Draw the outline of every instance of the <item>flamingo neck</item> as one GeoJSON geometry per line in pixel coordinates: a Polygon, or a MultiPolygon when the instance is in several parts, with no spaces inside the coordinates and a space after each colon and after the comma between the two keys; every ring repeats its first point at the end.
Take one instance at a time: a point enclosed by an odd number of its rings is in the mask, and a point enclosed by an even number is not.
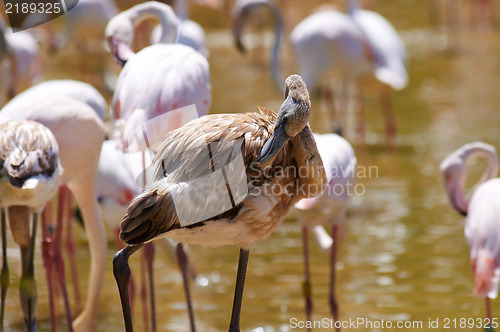
{"type": "Polygon", "coordinates": [[[272,76],[276,84],[282,91],[284,90],[283,81],[281,77],[281,73],[279,59],[281,44],[283,25],[282,18],[278,8],[272,3],[267,3],[273,14],[275,22],[275,38],[270,60],[271,70],[272,76]]]}
{"type": "Polygon", "coordinates": [[[179,30],[179,22],[177,17],[170,6],[152,1],[137,5],[131,9],[130,16],[129,17],[133,25],[136,26],[142,22],[149,19],[158,19],[162,28],[162,32],[160,38],[160,43],[175,43],[177,39],[179,30]]]}
{"type": "Polygon", "coordinates": [[[183,21],[188,19],[189,17],[187,0],[175,0],[174,4],[175,12],[179,20],[183,21]]]}
{"type": "Polygon", "coordinates": [[[349,15],[351,15],[356,11],[361,9],[361,7],[358,0],[347,0],[348,4],[347,5],[347,11],[349,15]]]}
{"type": "Polygon", "coordinates": [[[490,148],[486,146],[477,146],[464,152],[463,157],[463,162],[466,166],[468,161],[478,157],[483,158],[487,161],[487,166],[481,177],[478,181],[472,188],[467,196],[464,195],[465,190],[465,186],[466,174],[462,175],[461,184],[461,191],[465,198],[465,202],[467,206],[471,198],[478,186],[487,181],[497,176],[499,171],[499,159],[497,154],[495,150],[490,148]]]}

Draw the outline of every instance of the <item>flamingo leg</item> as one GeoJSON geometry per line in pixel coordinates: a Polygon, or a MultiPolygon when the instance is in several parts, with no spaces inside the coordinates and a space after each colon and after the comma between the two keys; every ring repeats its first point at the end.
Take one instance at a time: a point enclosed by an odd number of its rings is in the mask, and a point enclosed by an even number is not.
{"type": "Polygon", "coordinates": [[[391,92],[388,86],[382,85],[380,89],[380,101],[385,120],[386,132],[386,141],[387,145],[391,147],[395,147],[396,143],[396,124],[394,112],[391,99],[391,92]]]}
{"type": "Polygon", "coordinates": [[[46,205],[42,213],[42,240],[41,247],[42,257],[44,265],[48,288],[49,306],[51,329],[52,332],[57,332],[56,316],[54,302],[54,280],[53,273],[54,269],[52,256],[53,247],[53,243],[52,234],[47,234],[51,231],[49,229],[49,225],[51,218],[51,204],[49,200],[46,205]]]}
{"type": "MultiPolygon", "coordinates": [[[[131,313],[133,317],[135,293],[136,286],[135,288],[135,282],[133,277],[132,275],[130,276],[129,289],[131,313]]],[[[116,245],[118,250],[122,249],[124,246],[122,241],[120,240],[119,235],[120,229],[116,228],[114,232],[114,236],[116,245]]]]}
{"type": "MultiPolygon", "coordinates": [[[[303,285],[303,290],[305,299],[306,317],[307,322],[312,320],[313,305],[312,292],[310,277],[310,272],[309,251],[308,230],[306,226],[303,225],[302,228],[303,253],[304,257],[304,269],[305,279],[303,285]]],[[[310,331],[313,329],[309,328],[306,330],[310,331]]]]}
{"type": "Polygon", "coordinates": [[[142,244],[135,245],[129,245],[122,249],[116,253],[113,259],[113,273],[118,286],[119,290],[123,313],[126,330],[126,332],[132,332],[133,330],[132,320],[130,307],[129,294],[129,283],[131,272],[128,263],[129,257],[144,245],[142,244]]]}
{"type": "Polygon", "coordinates": [[[240,251],[238,267],[233,306],[230,325],[229,332],[240,332],[240,325],[239,327],[244,287],[249,255],[249,250],[241,249],[240,251]]]}
{"type": "Polygon", "coordinates": [[[62,186],[59,188],[58,205],[58,212],[56,229],[54,243],[54,254],[53,258],[54,262],[54,266],[58,283],[63,296],[63,300],[68,326],[69,331],[73,331],[72,324],[72,319],[71,310],[69,302],[69,298],[66,286],[64,262],[62,256],[62,238],[64,219],[65,206],[68,189],[62,186]]]}
{"type": "Polygon", "coordinates": [[[342,125],[340,121],[340,117],[339,113],[335,104],[335,98],[334,93],[331,88],[332,87],[326,86],[321,89],[322,95],[330,114],[331,114],[331,121],[333,121],[333,129],[332,131],[340,135],[342,135],[342,125]]]}
{"type": "Polygon", "coordinates": [[[66,214],[65,216],[66,236],[65,246],[69,256],[70,270],[73,288],[74,300],[75,298],[76,311],[80,311],[82,307],[81,297],[80,290],[78,274],[76,264],[76,249],[74,241],[72,222],[72,217],[73,213],[72,208],[72,194],[66,186],[65,191],[66,200],[65,198],[65,210],[66,214]]]}
{"type": "Polygon", "coordinates": [[[489,320],[489,322],[488,326],[485,326],[485,331],[494,331],[492,327],[491,326],[492,318],[491,305],[491,301],[489,297],[485,297],[485,304],[486,312],[486,316],[489,320]]]}
{"type": "Polygon", "coordinates": [[[355,131],[356,131],[356,136],[357,143],[362,144],[366,143],[365,142],[366,126],[366,117],[364,97],[364,92],[362,88],[358,87],[357,97],[358,103],[358,114],[355,131]]]}
{"type": "Polygon", "coordinates": [[[176,254],[179,266],[182,274],[183,280],[184,289],[186,298],[187,305],[191,331],[194,332],[196,331],[195,324],[194,313],[191,298],[189,286],[189,280],[188,271],[189,267],[188,258],[184,249],[182,243],[178,243],[176,249],[176,254]]]}
{"type": "Polygon", "coordinates": [[[15,242],[19,245],[21,254],[21,269],[22,271],[19,292],[22,310],[24,317],[26,331],[31,332],[36,331],[36,319],[37,293],[36,282],[34,278],[34,268],[33,264],[37,222],[38,222],[38,214],[34,213],[31,218],[31,209],[23,206],[10,206],[7,211],[10,225],[15,242]],[[32,222],[30,233],[30,218],[32,222]]]}
{"type": "MultiPolygon", "coordinates": [[[[329,302],[330,307],[332,316],[336,322],[338,319],[338,306],[335,291],[335,268],[337,248],[338,242],[337,225],[333,223],[332,228],[332,235],[333,241],[331,249],[330,276],[329,302]]],[[[337,328],[337,331],[340,331],[340,328],[337,328]]]]}
{"type": "Polygon", "coordinates": [[[144,247],[144,257],[146,261],[147,270],[148,278],[147,277],[148,283],[148,291],[150,298],[151,322],[152,332],[156,332],[156,315],[154,289],[154,279],[153,262],[155,254],[155,249],[154,244],[150,243],[146,243],[144,247]]]}
{"type": "Polygon", "coordinates": [[[3,208],[1,211],[1,225],[2,247],[2,269],[0,274],[1,296],[0,319],[0,332],[3,332],[4,317],[5,309],[5,302],[7,290],[9,286],[10,282],[9,275],[10,277],[7,259],[7,254],[6,231],[6,220],[5,211],[3,208]]]}

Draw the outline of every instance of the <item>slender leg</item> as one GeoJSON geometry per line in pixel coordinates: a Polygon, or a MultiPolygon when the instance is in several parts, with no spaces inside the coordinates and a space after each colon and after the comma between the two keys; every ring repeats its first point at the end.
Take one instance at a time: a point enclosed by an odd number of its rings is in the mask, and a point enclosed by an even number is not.
{"type": "Polygon", "coordinates": [[[196,330],[195,327],[194,311],[193,311],[191,298],[190,293],[189,285],[188,268],[188,258],[183,247],[182,243],[177,244],[176,253],[179,266],[182,274],[183,280],[184,289],[186,298],[187,305],[191,331],[193,332],[196,330]]]}
{"type": "MultiPolygon", "coordinates": [[[[310,278],[309,250],[308,237],[308,231],[307,227],[303,225],[302,228],[303,252],[304,258],[304,268],[305,280],[303,284],[303,290],[305,299],[306,317],[307,322],[312,320],[313,305],[312,292],[310,278]]],[[[312,331],[312,329],[308,327],[307,331],[312,331]]]]}
{"type": "Polygon", "coordinates": [[[49,307],[50,316],[51,332],[57,332],[57,327],[56,316],[54,302],[54,292],[53,273],[54,269],[52,256],[53,247],[52,234],[48,234],[50,229],[48,229],[51,218],[51,204],[49,200],[46,205],[42,213],[42,241],[41,245],[42,257],[45,269],[47,283],[48,287],[49,307]]]}
{"type": "Polygon", "coordinates": [[[155,249],[154,244],[150,243],[146,243],[144,247],[144,257],[146,261],[148,278],[148,291],[150,298],[151,322],[152,332],[156,332],[156,317],[154,289],[154,279],[153,262],[155,254],[155,249]]]}
{"type": "MultiPolygon", "coordinates": [[[[130,298],[131,314],[133,318],[134,307],[135,291],[136,287],[135,286],[135,282],[133,277],[131,274],[129,282],[129,296],[130,298]]],[[[118,250],[122,249],[124,246],[122,241],[120,240],[119,235],[120,230],[119,227],[118,228],[114,230],[114,236],[116,245],[118,250]]]]}
{"type": "Polygon", "coordinates": [[[340,115],[335,104],[335,98],[334,93],[331,88],[332,87],[326,86],[321,90],[321,91],[327,107],[329,113],[331,117],[331,121],[333,122],[333,127],[332,131],[342,136],[343,135],[342,130],[343,130],[342,125],[340,121],[340,115]]]}
{"type": "Polygon", "coordinates": [[[349,99],[349,92],[350,82],[344,78],[341,83],[341,92],[339,100],[339,104],[338,121],[340,129],[337,133],[339,135],[345,137],[345,131],[347,130],[348,122],[349,99]]]}
{"type": "Polygon", "coordinates": [[[394,112],[391,99],[391,92],[388,86],[382,85],[380,89],[380,101],[385,120],[386,130],[386,142],[389,147],[395,147],[397,142],[396,141],[396,124],[394,112]]]}
{"type": "Polygon", "coordinates": [[[130,309],[129,294],[128,289],[129,291],[130,269],[128,263],[128,261],[131,255],[143,246],[143,244],[139,244],[137,245],[129,245],[124,248],[116,253],[113,259],[113,273],[119,289],[120,297],[122,305],[122,308],[126,330],[126,332],[132,332],[133,330],[131,313],[130,309]]]}
{"type": "Polygon", "coordinates": [[[240,326],[239,328],[241,309],[243,296],[244,286],[246,274],[249,255],[249,250],[240,249],[240,253],[238,267],[233,306],[230,325],[229,332],[240,332],[240,326]]]}
{"type": "Polygon", "coordinates": [[[488,326],[485,326],[485,331],[494,331],[492,327],[491,326],[492,319],[491,306],[491,301],[489,297],[485,297],[485,301],[486,315],[487,319],[488,317],[490,324],[489,322],[488,326]]]}
{"type": "Polygon", "coordinates": [[[366,122],[365,104],[364,97],[364,92],[362,88],[363,87],[358,87],[357,91],[358,109],[358,114],[357,121],[355,126],[356,136],[357,143],[361,144],[365,144],[366,122]]]}
{"type": "Polygon", "coordinates": [[[54,242],[54,254],[53,258],[56,275],[59,285],[61,291],[63,296],[63,300],[68,326],[69,331],[73,331],[72,324],[72,318],[71,311],[68,294],[66,286],[64,262],[62,256],[62,242],[63,224],[67,193],[67,189],[63,187],[59,187],[58,206],[58,212],[56,230],[54,242]]]}
{"type": "MultiPolygon", "coordinates": [[[[332,228],[332,235],[333,241],[331,249],[330,279],[329,300],[329,304],[331,309],[331,313],[335,321],[338,321],[338,306],[335,293],[335,271],[336,255],[338,242],[337,225],[333,223],[332,228]]],[[[337,332],[340,331],[340,328],[337,328],[337,332]]]]}
{"type": "Polygon", "coordinates": [[[31,209],[23,206],[8,207],[8,218],[15,242],[19,245],[21,253],[21,263],[22,271],[19,292],[21,304],[25,322],[25,327],[27,332],[36,331],[36,317],[37,297],[36,282],[34,278],[34,269],[33,264],[37,222],[38,222],[38,214],[31,215],[31,209]],[[30,228],[30,220],[33,221],[30,228]]]}
{"type": "Polygon", "coordinates": [[[5,210],[1,208],[1,225],[2,247],[2,262],[3,260],[2,268],[0,276],[1,292],[1,297],[0,320],[0,332],[3,332],[4,317],[5,307],[5,301],[7,290],[10,284],[8,263],[7,260],[7,254],[6,231],[6,221],[5,210]]]}
{"type": "Polygon", "coordinates": [[[142,305],[142,309],[143,327],[145,332],[151,332],[150,319],[149,308],[150,302],[147,301],[148,296],[147,279],[147,273],[146,260],[144,257],[145,253],[142,251],[141,263],[140,261],[141,267],[141,272],[140,270],[141,276],[141,285],[140,292],[142,305]]]}
{"type": "Polygon", "coordinates": [[[75,301],[76,311],[80,311],[82,307],[81,297],[80,290],[78,274],[76,264],[76,251],[74,241],[72,222],[73,211],[72,210],[72,194],[66,186],[65,191],[66,200],[65,198],[65,215],[66,215],[64,224],[66,228],[66,239],[65,244],[67,252],[69,256],[69,262],[73,288],[73,292],[75,301]]]}

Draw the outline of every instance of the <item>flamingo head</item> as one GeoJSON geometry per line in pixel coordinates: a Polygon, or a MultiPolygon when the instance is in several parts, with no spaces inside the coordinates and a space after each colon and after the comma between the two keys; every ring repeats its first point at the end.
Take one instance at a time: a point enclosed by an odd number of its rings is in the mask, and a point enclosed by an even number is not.
{"type": "Polygon", "coordinates": [[[134,26],[131,20],[122,14],[117,15],[110,20],[105,31],[105,36],[109,50],[116,62],[123,66],[130,57],[134,54],[131,48],[134,37],[134,26]]]}
{"type": "Polygon", "coordinates": [[[271,136],[266,142],[263,147],[261,153],[256,162],[259,167],[265,167],[269,165],[280,150],[289,140],[299,134],[308,124],[310,116],[310,103],[309,94],[306,86],[302,79],[299,75],[290,75],[285,82],[285,99],[278,113],[274,127],[274,130],[271,136]]]}
{"type": "Polygon", "coordinates": [[[462,160],[453,154],[449,156],[441,163],[440,168],[446,191],[448,195],[450,203],[454,209],[462,215],[467,216],[467,203],[464,196],[463,189],[465,185],[465,165],[462,160]]]}

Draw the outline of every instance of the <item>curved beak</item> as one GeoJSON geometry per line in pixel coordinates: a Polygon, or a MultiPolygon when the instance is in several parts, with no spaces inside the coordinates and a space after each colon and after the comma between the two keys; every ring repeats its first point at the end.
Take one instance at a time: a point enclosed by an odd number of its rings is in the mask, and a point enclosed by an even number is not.
{"type": "Polygon", "coordinates": [[[107,37],[107,42],[110,52],[112,55],[116,63],[123,67],[126,63],[127,61],[128,60],[121,57],[120,56],[121,43],[120,41],[113,37],[107,37]]]}
{"type": "Polygon", "coordinates": [[[283,122],[280,125],[276,127],[272,135],[266,142],[263,147],[259,156],[254,164],[261,168],[264,168],[271,164],[276,156],[282,148],[290,139],[290,138],[286,133],[283,122]]]}

